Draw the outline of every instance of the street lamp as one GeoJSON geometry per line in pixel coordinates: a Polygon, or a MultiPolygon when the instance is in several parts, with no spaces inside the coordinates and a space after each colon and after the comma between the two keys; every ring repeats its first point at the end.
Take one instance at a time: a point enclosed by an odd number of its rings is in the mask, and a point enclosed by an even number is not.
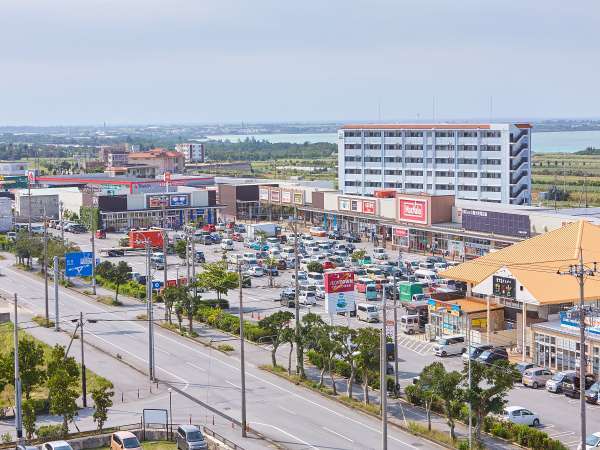
{"type": "Polygon", "coordinates": [[[169,397],[169,414],[170,430],[171,440],[172,438],[173,423],[172,410],[172,389],[170,388],[168,389],[169,397]]]}

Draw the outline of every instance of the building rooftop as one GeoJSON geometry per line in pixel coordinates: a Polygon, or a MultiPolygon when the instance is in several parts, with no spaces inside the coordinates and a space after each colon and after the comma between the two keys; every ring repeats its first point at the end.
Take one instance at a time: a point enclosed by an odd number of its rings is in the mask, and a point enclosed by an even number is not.
{"type": "MultiPolygon", "coordinates": [[[[348,124],[341,127],[341,129],[383,129],[381,130],[398,129],[426,130],[435,129],[441,129],[458,130],[462,129],[467,130],[492,129],[495,124],[487,124],[443,123],[418,123],[408,124],[348,124]]],[[[513,124],[519,128],[532,128],[532,125],[527,123],[516,123],[518,124],[513,124]]]]}
{"type": "MultiPolygon", "coordinates": [[[[581,253],[585,265],[592,268],[600,258],[600,227],[584,220],[580,220],[544,234],[514,244],[510,246],[440,272],[441,277],[462,281],[477,285],[501,269],[507,269],[540,304],[569,303],[579,299],[579,286],[575,276],[558,274],[569,270],[570,265],[578,264],[581,253]]],[[[600,279],[596,277],[587,277],[585,288],[585,300],[595,300],[600,297],[600,279]]]]}
{"type": "Polygon", "coordinates": [[[155,158],[168,157],[180,157],[184,156],[182,153],[168,150],[163,148],[156,148],[145,152],[133,152],[128,154],[129,159],[155,158]]]}

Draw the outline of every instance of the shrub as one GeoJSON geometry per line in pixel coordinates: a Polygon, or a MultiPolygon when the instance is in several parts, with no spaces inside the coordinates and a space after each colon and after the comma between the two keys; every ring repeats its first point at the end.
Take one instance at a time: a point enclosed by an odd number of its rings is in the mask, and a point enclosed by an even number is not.
{"type": "Polygon", "coordinates": [[[225,299],[204,299],[200,301],[200,305],[215,308],[225,309],[229,309],[230,305],[229,306],[229,301],[225,299]]]}
{"type": "Polygon", "coordinates": [[[219,344],[217,347],[218,350],[224,352],[230,352],[234,351],[234,347],[232,345],[228,344],[219,344]]]}
{"type": "Polygon", "coordinates": [[[529,427],[525,425],[517,424],[498,420],[491,417],[486,417],[484,423],[484,431],[488,432],[493,435],[516,443],[522,446],[536,450],[564,450],[568,449],[559,441],[551,438],[546,433],[534,428],[529,427]]]}
{"type": "Polygon", "coordinates": [[[63,428],[61,424],[57,425],[44,425],[39,427],[36,433],[40,441],[51,441],[58,440],[63,438],[63,428]]]}
{"type": "Polygon", "coordinates": [[[419,388],[415,385],[413,384],[409,384],[411,385],[406,386],[404,390],[405,395],[408,402],[414,405],[418,406],[422,405],[423,402],[421,397],[419,388]]]}

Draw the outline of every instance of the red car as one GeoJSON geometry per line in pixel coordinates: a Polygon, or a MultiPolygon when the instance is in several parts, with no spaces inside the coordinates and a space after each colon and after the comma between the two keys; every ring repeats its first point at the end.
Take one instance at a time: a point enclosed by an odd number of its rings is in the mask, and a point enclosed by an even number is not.
{"type": "Polygon", "coordinates": [[[330,261],[326,261],[322,263],[322,266],[324,270],[333,269],[336,267],[334,263],[330,261]]]}
{"type": "Polygon", "coordinates": [[[206,231],[212,233],[212,232],[216,232],[216,228],[214,224],[207,224],[202,227],[202,231],[206,231]]]}
{"type": "Polygon", "coordinates": [[[98,239],[106,239],[106,231],[104,230],[97,230],[95,234],[95,237],[98,239]]]}
{"type": "Polygon", "coordinates": [[[235,241],[239,242],[243,242],[244,238],[243,237],[240,233],[233,233],[231,237],[232,240],[235,241]]]}

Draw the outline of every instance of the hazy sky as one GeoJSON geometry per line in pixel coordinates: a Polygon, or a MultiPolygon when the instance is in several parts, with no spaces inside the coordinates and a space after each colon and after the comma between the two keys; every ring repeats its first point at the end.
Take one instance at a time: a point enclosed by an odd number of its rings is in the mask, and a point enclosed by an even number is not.
{"type": "Polygon", "coordinates": [[[370,0],[245,0],[4,0],[0,12],[0,125],[55,124],[214,122],[264,121],[377,120],[379,103],[382,120],[431,118],[434,95],[438,120],[489,117],[491,95],[494,117],[542,118],[547,117],[598,117],[600,53],[600,2],[596,0],[370,0]]]}

